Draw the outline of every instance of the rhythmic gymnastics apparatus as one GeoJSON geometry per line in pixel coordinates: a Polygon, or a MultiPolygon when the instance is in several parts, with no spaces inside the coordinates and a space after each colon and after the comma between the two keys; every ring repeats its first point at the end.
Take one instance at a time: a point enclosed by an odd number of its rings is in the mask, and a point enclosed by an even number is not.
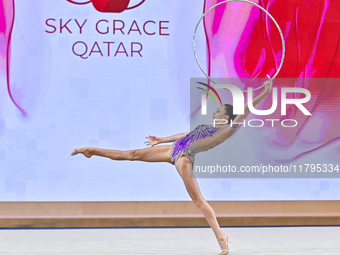
{"type": "MultiPolygon", "coordinates": [[[[249,112],[248,103],[244,106],[244,115],[233,115],[233,106],[229,104],[221,105],[213,114],[213,119],[223,119],[225,124],[205,125],[205,124],[197,126],[193,131],[186,133],[181,133],[167,137],[161,138],[154,136],[145,137],[150,140],[145,142],[146,146],[151,145],[151,147],[140,149],[134,149],[125,151],[94,148],[83,148],[75,149],[71,154],[72,156],[81,153],[88,158],[95,156],[107,157],[113,160],[123,160],[153,162],[167,162],[175,166],[179,174],[183,180],[186,188],[195,205],[200,209],[213,231],[222,250],[220,255],[229,253],[229,237],[222,232],[215,215],[215,212],[202,196],[196,179],[191,177],[193,175],[194,157],[198,152],[202,152],[215,147],[229,138],[234,134],[237,129],[239,124],[231,124],[241,122],[249,112]],[[155,145],[168,142],[173,142],[173,145],[167,145],[155,146],[155,145]]],[[[255,106],[270,94],[272,86],[272,78],[263,83],[265,88],[263,92],[253,99],[253,106],[255,106]]]]}

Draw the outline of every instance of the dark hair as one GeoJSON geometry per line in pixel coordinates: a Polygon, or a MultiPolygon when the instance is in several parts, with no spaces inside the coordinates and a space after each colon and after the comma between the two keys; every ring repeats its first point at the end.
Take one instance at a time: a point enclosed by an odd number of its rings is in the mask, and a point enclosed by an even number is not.
{"type": "Polygon", "coordinates": [[[233,106],[229,104],[224,104],[225,108],[225,115],[228,115],[229,117],[228,124],[230,124],[231,120],[234,120],[235,119],[237,115],[234,115],[233,112],[233,106]]]}

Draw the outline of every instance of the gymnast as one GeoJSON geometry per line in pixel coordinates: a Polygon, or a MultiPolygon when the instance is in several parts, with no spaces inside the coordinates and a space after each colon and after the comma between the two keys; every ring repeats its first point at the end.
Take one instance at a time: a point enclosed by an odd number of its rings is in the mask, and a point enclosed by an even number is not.
{"type": "MultiPolygon", "coordinates": [[[[94,148],[82,148],[76,149],[70,154],[73,156],[79,153],[83,154],[85,157],[90,158],[95,155],[96,156],[106,157],[115,160],[145,161],[146,162],[167,162],[175,166],[179,174],[183,180],[186,188],[195,205],[200,209],[214,233],[217,239],[219,245],[222,251],[219,255],[224,255],[229,253],[229,237],[222,232],[213,209],[202,196],[197,182],[193,175],[192,171],[194,164],[194,158],[196,153],[208,150],[215,147],[226,140],[234,134],[241,122],[249,112],[248,103],[244,106],[244,115],[233,115],[233,105],[227,104],[222,105],[212,114],[215,120],[224,120],[224,124],[206,125],[205,124],[197,126],[193,131],[186,133],[181,133],[163,138],[149,135],[146,139],[150,139],[145,142],[146,146],[151,145],[151,147],[140,149],[134,149],[125,151],[94,148]],[[174,142],[170,145],[166,145],[156,146],[155,145],[168,142],[174,142]]],[[[264,82],[264,91],[254,98],[252,103],[254,107],[266,97],[270,94],[272,86],[272,78],[264,82]]]]}

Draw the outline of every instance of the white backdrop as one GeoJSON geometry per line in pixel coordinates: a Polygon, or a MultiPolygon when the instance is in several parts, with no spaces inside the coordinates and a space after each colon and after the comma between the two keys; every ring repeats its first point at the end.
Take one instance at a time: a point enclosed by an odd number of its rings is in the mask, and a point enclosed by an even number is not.
{"type": "MultiPolygon", "coordinates": [[[[92,4],[76,5],[60,0],[28,0],[16,2],[16,13],[12,37],[10,78],[13,94],[28,115],[24,117],[9,98],[5,76],[2,71],[0,80],[1,118],[4,126],[0,134],[0,201],[163,201],[190,200],[183,183],[174,166],[166,163],[156,163],[117,161],[96,157],[88,159],[80,155],[71,158],[70,154],[74,148],[89,146],[125,150],[144,147],[145,137],[149,135],[164,136],[190,131],[190,100],[189,95],[190,77],[204,77],[194,59],[192,49],[192,34],[197,21],[202,13],[204,1],[191,0],[183,2],[179,0],[165,1],[147,1],[137,8],[119,13],[103,13],[96,11],[92,4]],[[78,41],[84,42],[90,51],[96,41],[103,55],[95,47],[93,53],[86,59],[76,56],[71,48],[78,41]],[[120,20],[125,24],[124,35],[119,31],[113,34],[113,20],[120,20]],[[104,32],[109,27],[109,34],[101,34],[96,31],[96,23],[101,20],[109,21],[100,23],[99,28],[104,32]],[[129,57],[124,53],[114,55],[122,41],[129,57]],[[131,56],[131,45],[134,41],[135,51],[142,44],[141,56],[137,53],[131,56]],[[128,33],[130,27],[135,20],[142,34],[135,30],[128,33]],[[71,33],[65,28],[60,32],[60,19],[64,24],[71,19],[67,26],[71,33]],[[75,19],[81,26],[86,19],[81,35],[75,19]],[[142,26],[148,21],[154,21],[145,24],[146,31],[155,35],[146,35],[142,26]],[[108,42],[112,42],[108,56],[108,42]],[[163,28],[159,30],[160,23],[163,28]]],[[[197,179],[206,200],[326,200],[339,199],[339,180],[324,179],[197,179]]],[[[201,63],[206,67],[204,34],[201,28],[197,40],[201,63]]],[[[76,44],[75,49],[81,52],[85,45],[76,44]]],[[[139,2],[131,1],[130,6],[139,2]]],[[[198,158],[206,156],[201,153],[198,158]]]]}

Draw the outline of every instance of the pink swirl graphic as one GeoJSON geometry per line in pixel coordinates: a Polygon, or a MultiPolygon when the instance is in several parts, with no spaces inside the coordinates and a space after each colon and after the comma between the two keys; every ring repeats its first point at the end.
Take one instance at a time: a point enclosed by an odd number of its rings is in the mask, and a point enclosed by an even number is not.
{"type": "Polygon", "coordinates": [[[14,22],[15,14],[15,9],[14,0],[1,0],[0,9],[0,52],[1,60],[0,67],[1,73],[5,72],[7,84],[8,93],[11,99],[14,104],[21,112],[25,116],[27,115],[26,111],[20,106],[19,101],[20,97],[20,93],[15,93],[10,82],[10,69],[11,47],[11,40],[14,22]]]}
{"type": "MultiPolygon", "coordinates": [[[[275,19],[281,28],[286,42],[286,50],[285,61],[281,70],[277,77],[282,79],[278,79],[274,85],[280,91],[280,87],[302,87],[309,90],[312,95],[311,101],[303,105],[312,113],[312,116],[306,116],[293,105],[287,107],[287,115],[282,117],[279,110],[269,116],[256,116],[256,119],[265,119],[269,117],[273,119],[294,119],[298,121],[298,126],[294,128],[285,128],[281,126],[268,129],[265,139],[266,147],[261,152],[263,159],[274,151],[282,150],[285,154],[284,162],[291,162],[309,153],[330,145],[340,139],[339,118],[340,86],[339,82],[340,74],[340,57],[339,53],[340,21],[338,17],[340,8],[340,1],[324,0],[312,1],[255,0],[253,2],[258,4],[267,10],[275,19]],[[296,146],[301,149],[297,153],[296,146]]],[[[204,21],[207,43],[208,74],[212,77],[247,78],[265,78],[267,73],[272,76],[276,71],[281,60],[282,54],[282,43],[276,26],[264,12],[250,4],[239,2],[233,2],[218,6],[207,14],[204,21]],[[226,31],[233,31],[227,35],[226,31]]],[[[271,107],[272,99],[269,95],[258,109],[267,109],[271,107]]],[[[204,4],[204,12],[217,3],[223,0],[206,0],[204,4]]]]}
{"type": "Polygon", "coordinates": [[[100,12],[104,12],[120,13],[126,10],[130,10],[138,7],[143,4],[146,0],[141,1],[139,4],[129,7],[128,6],[130,2],[130,0],[92,0],[84,2],[78,2],[71,0],[65,0],[73,4],[80,5],[84,5],[90,3],[92,3],[96,10],[100,12]]]}

